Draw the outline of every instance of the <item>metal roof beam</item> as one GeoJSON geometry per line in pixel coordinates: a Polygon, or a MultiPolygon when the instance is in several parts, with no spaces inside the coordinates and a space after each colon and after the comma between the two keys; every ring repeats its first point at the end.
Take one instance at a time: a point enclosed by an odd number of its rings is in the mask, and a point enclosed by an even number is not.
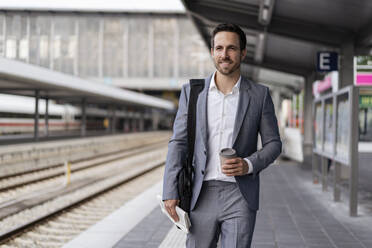
{"type": "Polygon", "coordinates": [[[244,61],[242,62],[250,65],[257,66],[263,68],[275,70],[283,72],[300,76],[304,76],[308,74],[311,70],[307,68],[299,67],[298,66],[298,65],[289,64],[281,61],[267,60],[266,57],[263,63],[257,63],[254,59],[246,57],[244,61]]]}
{"type": "Polygon", "coordinates": [[[272,17],[273,7],[274,9],[275,0],[260,0],[259,16],[258,19],[259,23],[265,26],[269,25],[272,17]]]}
{"type": "Polygon", "coordinates": [[[355,45],[356,43],[356,47],[361,47],[363,48],[372,46],[372,21],[371,21],[360,30],[359,29],[358,36],[357,34],[355,45]]]}
{"type": "Polygon", "coordinates": [[[245,3],[239,3],[230,1],[222,0],[203,0],[198,2],[201,3],[199,4],[206,6],[212,7],[216,7],[229,11],[231,11],[239,13],[247,14],[251,15],[256,16],[256,20],[258,20],[259,6],[253,4],[245,3]]]}
{"type": "MultiPolygon", "coordinates": [[[[320,45],[334,46],[338,47],[346,37],[348,37],[351,33],[350,31],[339,28],[330,27],[302,21],[273,15],[269,26],[267,26],[267,32],[299,40],[304,42],[313,43],[320,45]]],[[[232,22],[244,27],[260,31],[264,31],[264,27],[258,21],[258,12],[254,14],[252,12],[238,11],[231,9],[226,9],[223,5],[215,4],[212,2],[191,2],[189,1],[187,5],[191,13],[196,13],[213,23],[223,22],[227,21],[232,22]]]]}

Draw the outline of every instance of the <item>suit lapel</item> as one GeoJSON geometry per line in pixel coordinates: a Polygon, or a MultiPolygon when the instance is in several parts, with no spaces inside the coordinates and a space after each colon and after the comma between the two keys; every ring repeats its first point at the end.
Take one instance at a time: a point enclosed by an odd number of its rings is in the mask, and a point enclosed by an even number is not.
{"type": "Polygon", "coordinates": [[[197,105],[197,120],[201,120],[200,121],[197,126],[198,128],[199,126],[202,134],[202,138],[205,146],[206,148],[208,143],[207,140],[207,100],[209,87],[211,79],[211,75],[209,77],[205,79],[205,84],[204,88],[200,94],[198,98],[197,105]]]}
{"type": "Polygon", "coordinates": [[[249,90],[250,86],[250,82],[246,79],[243,77],[241,77],[241,80],[239,92],[239,99],[238,106],[235,118],[232,141],[232,146],[233,148],[236,141],[236,140],[240,130],[248,108],[250,100],[250,94],[249,90]]]}

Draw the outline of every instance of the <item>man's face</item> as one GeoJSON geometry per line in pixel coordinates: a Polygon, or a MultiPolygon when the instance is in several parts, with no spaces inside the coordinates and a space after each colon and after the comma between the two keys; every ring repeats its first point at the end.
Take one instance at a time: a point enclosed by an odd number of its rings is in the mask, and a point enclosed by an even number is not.
{"type": "Polygon", "coordinates": [[[239,37],[237,33],[231,32],[223,31],[217,33],[214,38],[214,46],[211,50],[212,57],[214,61],[215,66],[218,71],[224,75],[229,75],[236,71],[236,70],[240,68],[240,63],[244,58],[246,54],[246,49],[240,51],[239,37]]]}

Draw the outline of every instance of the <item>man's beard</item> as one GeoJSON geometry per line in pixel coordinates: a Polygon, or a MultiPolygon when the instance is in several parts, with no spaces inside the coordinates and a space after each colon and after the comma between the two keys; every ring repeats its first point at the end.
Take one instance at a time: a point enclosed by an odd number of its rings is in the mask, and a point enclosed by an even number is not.
{"type": "Polygon", "coordinates": [[[231,63],[233,61],[229,60],[223,60],[219,62],[216,62],[214,59],[214,63],[217,70],[218,71],[222,74],[226,76],[230,75],[231,74],[236,71],[236,70],[240,68],[240,62],[241,62],[240,60],[238,64],[237,62],[231,69],[224,69],[218,64],[225,62],[231,63]]]}

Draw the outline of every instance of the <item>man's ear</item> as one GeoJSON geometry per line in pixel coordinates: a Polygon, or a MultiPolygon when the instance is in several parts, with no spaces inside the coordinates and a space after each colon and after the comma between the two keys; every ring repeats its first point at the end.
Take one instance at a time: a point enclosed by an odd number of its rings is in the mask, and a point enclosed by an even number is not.
{"type": "Polygon", "coordinates": [[[243,49],[241,52],[241,61],[243,61],[246,56],[247,53],[247,49],[243,49]]]}
{"type": "Polygon", "coordinates": [[[210,50],[212,57],[213,55],[213,51],[214,51],[212,46],[210,50]]]}

